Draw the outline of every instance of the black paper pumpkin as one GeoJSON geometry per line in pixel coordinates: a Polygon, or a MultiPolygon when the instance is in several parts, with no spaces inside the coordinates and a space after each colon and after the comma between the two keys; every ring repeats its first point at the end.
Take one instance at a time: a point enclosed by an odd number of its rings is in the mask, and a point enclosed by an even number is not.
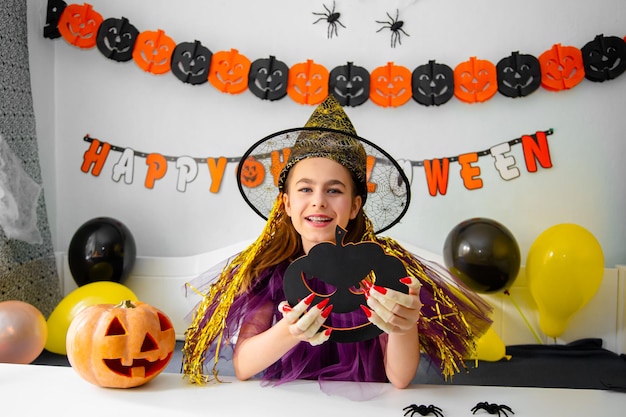
{"type": "Polygon", "coordinates": [[[370,339],[382,333],[382,330],[369,322],[359,306],[367,304],[363,288],[364,282],[368,281],[380,286],[407,293],[409,288],[400,282],[401,278],[406,277],[407,273],[403,263],[395,256],[386,254],[381,245],[371,241],[343,244],[343,238],[347,232],[338,226],[336,232],[336,242],[325,242],[315,245],[308,254],[297,259],[286,270],[283,284],[287,301],[293,306],[312,293],[316,294],[313,305],[329,298],[329,303],[333,305],[332,312],[323,327],[333,329],[329,340],[337,342],[352,342],[370,339]],[[357,311],[363,313],[363,320],[359,324],[341,328],[342,315],[357,311]]]}
{"type": "Polygon", "coordinates": [[[581,49],[585,71],[585,78],[591,81],[600,82],[613,79],[622,74],[626,69],[626,42],[621,38],[614,36],[609,36],[597,35],[594,40],[589,42],[581,49]]]}
{"type": "Polygon", "coordinates": [[[538,89],[541,84],[541,67],[538,59],[531,55],[521,54],[517,51],[502,59],[497,63],[498,91],[503,95],[513,98],[527,96],[538,89]]]}
{"type": "Polygon", "coordinates": [[[370,74],[364,67],[356,66],[349,62],[345,65],[336,67],[330,72],[329,81],[329,85],[330,91],[341,105],[354,107],[362,104],[369,98],[370,86],[370,74]]]}
{"type": "Polygon", "coordinates": [[[61,37],[61,34],[58,29],[58,24],[60,17],[67,5],[65,1],[61,0],[49,0],[47,5],[46,20],[44,27],[43,34],[44,37],[50,39],[55,39],[61,37]]]}
{"type": "Polygon", "coordinates": [[[100,52],[108,58],[120,62],[125,62],[131,60],[134,46],[139,32],[136,27],[129,22],[127,18],[123,17],[121,19],[115,18],[109,18],[103,21],[98,31],[96,40],[96,44],[100,52]]]}
{"type": "Polygon", "coordinates": [[[284,62],[277,60],[273,55],[268,58],[264,58],[258,59],[252,62],[249,73],[248,88],[253,94],[259,98],[272,101],[282,99],[287,93],[289,71],[289,67],[284,62]]]}
{"type": "Polygon", "coordinates": [[[208,81],[209,72],[213,53],[199,41],[191,42],[184,42],[177,45],[173,52],[171,60],[171,71],[181,81],[194,85],[202,84],[208,81]]]}
{"type": "Polygon", "coordinates": [[[428,106],[434,105],[438,106],[447,102],[454,96],[454,71],[447,65],[430,60],[428,63],[417,67],[412,74],[412,89],[413,99],[420,104],[428,106]]]}

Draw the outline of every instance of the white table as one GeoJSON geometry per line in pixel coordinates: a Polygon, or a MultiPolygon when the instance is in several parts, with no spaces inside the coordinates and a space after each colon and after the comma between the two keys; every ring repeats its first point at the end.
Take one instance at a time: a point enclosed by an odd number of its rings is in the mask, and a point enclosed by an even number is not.
{"type": "MultiPolygon", "coordinates": [[[[262,387],[258,381],[241,382],[228,378],[225,384],[212,383],[200,386],[189,384],[180,374],[162,373],[145,386],[129,389],[108,389],[95,386],[85,381],[70,367],[35,365],[0,364],[0,416],[110,416],[114,415],[155,417],[160,416],[176,417],[185,416],[262,416],[327,417],[344,416],[367,417],[404,416],[403,408],[411,404],[435,405],[441,408],[445,417],[466,416],[490,416],[484,409],[472,414],[471,409],[479,402],[506,404],[515,412],[508,417],[567,416],[622,416],[626,407],[626,394],[599,390],[433,385],[414,385],[404,390],[396,390],[389,384],[366,384],[367,388],[379,395],[365,401],[355,401],[342,396],[330,396],[322,392],[316,381],[299,381],[275,387],[262,387]]],[[[354,387],[353,383],[338,383],[347,388],[354,387]]]]}

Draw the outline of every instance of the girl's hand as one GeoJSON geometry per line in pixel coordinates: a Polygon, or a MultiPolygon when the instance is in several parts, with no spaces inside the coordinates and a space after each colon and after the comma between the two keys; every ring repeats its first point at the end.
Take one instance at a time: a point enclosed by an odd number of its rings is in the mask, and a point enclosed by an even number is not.
{"type": "Polygon", "coordinates": [[[301,341],[305,341],[314,346],[322,344],[329,339],[332,330],[329,328],[324,331],[319,331],[322,325],[332,310],[332,305],[327,305],[330,299],[326,299],[315,306],[315,308],[308,309],[313,300],[316,295],[312,294],[298,303],[296,306],[292,307],[285,301],[281,302],[278,308],[283,315],[283,319],[289,323],[289,332],[301,341]]]}
{"type": "Polygon", "coordinates": [[[369,288],[366,294],[368,295],[367,302],[368,308],[362,305],[362,308],[368,316],[368,320],[387,333],[405,333],[416,325],[420,316],[420,310],[422,306],[419,296],[421,285],[417,279],[412,277],[406,277],[399,280],[408,286],[409,290],[408,294],[375,285],[369,288]]]}

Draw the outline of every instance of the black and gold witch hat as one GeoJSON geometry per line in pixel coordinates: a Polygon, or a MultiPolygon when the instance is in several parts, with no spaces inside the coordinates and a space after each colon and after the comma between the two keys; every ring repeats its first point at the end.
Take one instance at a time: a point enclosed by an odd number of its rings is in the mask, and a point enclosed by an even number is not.
{"type": "Polygon", "coordinates": [[[239,190],[246,201],[257,214],[267,220],[274,205],[278,189],[282,191],[289,171],[298,161],[313,157],[325,157],[340,163],[351,172],[357,186],[357,191],[363,198],[365,212],[372,222],[375,232],[378,233],[388,229],[400,221],[408,209],[410,198],[410,184],[400,165],[385,151],[373,143],[357,135],[355,128],[339,103],[333,96],[329,95],[315,110],[304,127],[289,129],[274,133],[258,141],[244,154],[239,165],[237,175],[239,190]],[[255,174],[258,181],[248,182],[247,171],[251,164],[255,165],[255,174]]]}

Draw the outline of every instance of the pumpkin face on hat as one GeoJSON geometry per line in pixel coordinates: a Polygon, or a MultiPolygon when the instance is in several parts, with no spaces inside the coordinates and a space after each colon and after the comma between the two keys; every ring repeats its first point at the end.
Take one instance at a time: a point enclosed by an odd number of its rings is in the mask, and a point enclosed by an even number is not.
{"type": "Polygon", "coordinates": [[[92,305],[81,311],[71,322],[68,330],[66,343],[68,360],[75,371],[83,378],[95,385],[113,388],[129,388],[142,385],[153,379],[163,371],[172,357],[175,344],[175,332],[171,321],[163,312],[146,303],[125,301],[118,305],[106,304],[92,305]]]}
{"type": "Polygon", "coordinates": [[[212,58],[212,52],[200,42],[196,40],[195,42],[184,42],[177,45],[171,57],[171,71],[178,79],[186,83],[197,85],[207,82],[212,58]]]}
{"type": "Polygon", "coordinates": [[[427,106],[444,104],[452,98],[454,94],[454,75],[453,71],[449,66],[430,60],[428,64],[419,66],[412,72],[412,95],[414,100],[423,105],[427,106]]]}
{"type": "Polygon", "coordinates": [[[538,59],[531,55],[521,54],[514,52],[509,57],[505,57],[497,63],[498,91],[505,96],[514,98],[527,96],[538,89],[541,84],[541,67],[538,59]]]}
{"type": "Polygon", "coordinates": [[[552,48],[541,54],[538,58],[541,66],[542,76],[541,84],[545,89],[553,91],[558,91],[572,88],[580,83],[584,79],[585,74],[581,51],[577,48],[572,46],[563,46],[560,44],[555,44],[552,48]]]}
{"type": "Polygon", "coordinates": [[[256,96],[262,99],[273,101],[283,98],[287,93],[288,80],[289,74],[289,68],[284,62],[277,60],[273,55],[268,58],[264,58],[255,60],[250,67],[248,83],[249,90],[256,96]]]}
{"type": "Polygon", "coordinates": [[[136,27],[131,24],[124,16],[120,19],[114,18],[110,18],[103,21],[99,28],[96,43],[99,50],[103,55],[110,59],[120,62],[125,62],[131,60],[134,46],[139,32],[136,27]]]}
{"type": "Polygon", "coordinates": [[[369,98],[370,84],[370,74],[364,67],[356,66],[349,62],[345,65],[336,67],[330,72],[329,83],[329,88],[331,92],[342,106],[357,106],[364,103],[369,98]]]}
{"type": "Polygon", "coordinates": [[[286,298],[293,306],[313,292],[316,296],[313,305],[329,298],[329,303],[333,305],[332,312],[322,328],[332,328],[330,340],[337,342],[352,342],[370,339],[381,334],[382,330],[368,321],[360,306],[366,304],[364,284],[366,282],[407,293],[409,289],[399,281],[402,277],[407,277],[407,273],[403,263],[395,256],[386,254],[384,249],[377,243],[367,241],[343,245],[342,241],[346,231],[338,226],[336,232],[336,242],[323,242],[316,245],[305,255],[292,262],[285,272],[283,284],[286,298]],[[359,321],[354,322],[355,311],[363,314],[359,321]],[[345,313],[352,313],[350,321],[345,319],[345,313]]]}
{"type": "Polygon", "coordinates": [[[589,42],[581,49],[585,72],[585,77],[592,81],[600,82],[613,79],[622,74],[626,68],[626,42],[621,38],[613,36],[606,37],[602,35],[597,35],[594,40],[589,42]]]}
{"type": "Polygon", "coordinates": [[[93,8],[90,4],[85,3],[84,5],[73,4],[66,6],[62,13],[58,23],[58,30],[62,37],[70,44],[82,48],[93,48],[96,44],[97,32],[103,20],[102,16],[97,12],[93,8]]]}

